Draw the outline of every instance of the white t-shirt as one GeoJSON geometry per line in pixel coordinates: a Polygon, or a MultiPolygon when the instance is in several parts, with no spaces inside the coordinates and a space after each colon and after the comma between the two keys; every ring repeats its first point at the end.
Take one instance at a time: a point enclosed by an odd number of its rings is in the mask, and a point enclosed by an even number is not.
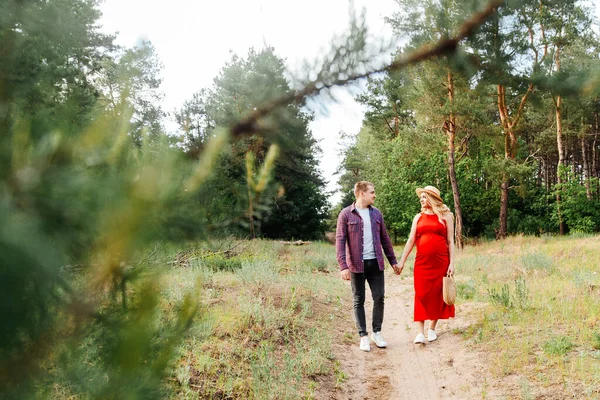
{"type": "Polygon", "coordinates": [[[368,260],[375,259],[376,257],[373,244],[373,240],[369,208],[361,209],[357,207],[356,209],[363,220],[364,231],[363,232],[363,260],[368,260]]]}

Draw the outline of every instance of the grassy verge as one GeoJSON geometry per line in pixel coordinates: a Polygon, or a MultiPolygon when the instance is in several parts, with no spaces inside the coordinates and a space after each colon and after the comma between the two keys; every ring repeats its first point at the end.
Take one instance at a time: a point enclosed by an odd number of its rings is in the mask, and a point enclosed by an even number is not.
{"type": "Polygon", "coordinates": [[[165,397],[218,399],[233,398],[282,399],[313,398],[320,385],[334,385],[339,376],[332,352],[331,321],[336,318],[341,304],[340,297],[347,294],[339,281],[338,275],[329,273],[337,270],[333,246],[322,243],[312,243],[306,246],[292,246],[266,241],[254,241],[192,246],[188,251],[164,251],[164,261],[171,260],[165,277],[163,307],[167,311],[200,280],[204,310],[194,323],[185,341],[178,349],[178,354],[165,388],[165,397]]]}
{"type": "MultiPolygon", "coordinates": [[[[333,246],[316,242],[303,246],[290,246],[273,241],[225,241],[206,244],[192,244],[185,248],[156,248],[149,262],[162,272],[159,318],[154,329],[176,324],[183,298],[194,289],[202,300],[202,309],[176,350],[176,357],[164,382],[162,398],[193,399],[218,399],[237,398],[260,399],[309,399],[332,390],[346,378],[333,354],[334,343],[351,341],[349,334],[339,339],[340,331],[332,328],[342,320],[348,322],[347,310],[341,310],[343,301],[349,294],[346,286],[340,284],[333,246]]],[[[476,322],[457,330],[473,348],[487,355],[488,367],[502,385],[509,384],[510,398],[579,398],[600,399],[600,252],[600,237],[537,238],[517,236],[500,242],[490,242],[468,247],[457,255],[458,311],[467,310],[476,322]]]]}
{"type": "Polygon", "coordinates": [[[492,372],[499,378],[516,377],[520,388],[520,398],[535,398],[535,388],[548,392],[560,393],[571,398],[600,398],[600,251],[600,236],[546,237],[541,238],[517,236],[500,242],[491,242],[465,248],[457,260],[458,303],[477,302],[483,303],[474,312],[479,323],[458,331],[466,338],[472,340],[475,346],[489,354],[488,360],[492,372]]]}

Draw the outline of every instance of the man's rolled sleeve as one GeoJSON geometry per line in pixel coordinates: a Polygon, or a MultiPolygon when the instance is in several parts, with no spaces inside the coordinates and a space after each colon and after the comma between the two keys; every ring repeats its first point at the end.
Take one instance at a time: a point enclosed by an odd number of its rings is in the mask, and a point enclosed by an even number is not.
{"type": "Polygon", "coordinates": [[[346,244],[348,239],[347,236],[347,216],[343,209],[338,217],[336,229],[336,255],[337,261],[341,271],[349,268],[346,261],[346,244]]]}

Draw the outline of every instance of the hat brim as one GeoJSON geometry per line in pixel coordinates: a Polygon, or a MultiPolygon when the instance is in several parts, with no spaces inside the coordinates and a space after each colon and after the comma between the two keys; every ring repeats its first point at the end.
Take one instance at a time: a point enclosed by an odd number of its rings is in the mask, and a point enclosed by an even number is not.
{"type": "Polygon", "coordinates": [[[431,196],[436,198],[443,202],[443,200],[440,195],[435,192],[434,191],[423,188],[417,188],[416,191],[417,196],[420,196],[422,193],[426,193],[431,196]]]}

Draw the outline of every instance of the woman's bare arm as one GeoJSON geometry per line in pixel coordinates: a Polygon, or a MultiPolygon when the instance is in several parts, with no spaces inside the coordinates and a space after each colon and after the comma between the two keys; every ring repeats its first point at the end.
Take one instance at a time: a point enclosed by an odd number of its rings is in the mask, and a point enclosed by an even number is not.
{"type": "Polygon", "coordinates": [[[449,264],[447,273],[451,275],[454,274],[454,259],[455,255],[454,234],[454,219],[452,213],[447,213],[444,218],[446,222],[447,232],[447,242],[449,253],[449,264]]]}
{"type": "Polygon", "coordinates": [[[402,256],[399,263],[400,268],[403,268],[406,261],[415,244],[417,223],[421,215],[422,214],[417,214],[414,218],[412,223],[411,230],[408,240],[404,248],[402,256]]]}

